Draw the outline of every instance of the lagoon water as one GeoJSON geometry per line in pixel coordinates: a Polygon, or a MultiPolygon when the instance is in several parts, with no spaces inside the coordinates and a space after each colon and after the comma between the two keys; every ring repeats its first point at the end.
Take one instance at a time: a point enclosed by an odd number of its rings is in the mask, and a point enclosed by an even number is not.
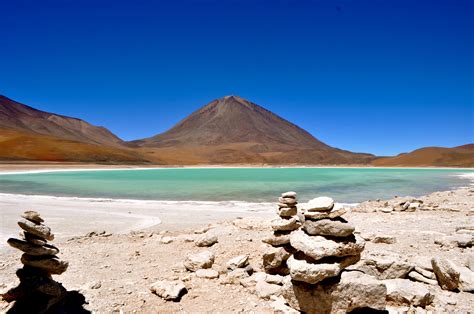
{"type": "Polygon", "coordinates": [[[159,169],[90,171],[74,171],[16,174],[0,174],[0,193],[103,198],[149,200],[192,201],[226,201],[273,202],[281,192],[293,190],[298,192],[300,201],[306,201],[316,196],[325,195],[333,197],[337,202],[353,203],[371,199],[382,199],[405,195],[418,196],[432,192],[470,185],[474,170],[432,169],[345,168],[171,168],[159,169]]]}

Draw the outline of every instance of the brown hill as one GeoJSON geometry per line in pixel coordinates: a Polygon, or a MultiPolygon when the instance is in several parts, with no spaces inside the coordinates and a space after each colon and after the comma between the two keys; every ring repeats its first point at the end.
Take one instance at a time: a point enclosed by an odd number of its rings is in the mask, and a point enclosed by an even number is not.
{"type": "Polygon", "coordinates": [[[41,111],[12,100],[4,96],[0,95],[0,128],[24,132],[41,134],[74,141],[112,146],[119,146],[123,144],[123,141],[105,128],[94,126],[80,119],[68,117],[52,113],[41,111]]]}
{"type": "Polygon", "coordinates": [[[0,129],[0,160],[9,161],[21,160],[34,161],[94,162],[119,163],[140,163],[148,161],[138,153],[130,150],[114,147],[109,147],[57,138],[51,136],[13,130],[0,129]]]}
{"type": "Polygon", "coordinates": [[[304,130],[258,105],[236,96],[228,96],[211,102],[184,119],[168,131],[150,138],[130,142],[130,145],[138,147],[151,156],[158,156],[172,163],[246,163],[297,164],[361,164],[370,162],[375,156],[368,154],[359,154],[334,148],[318,140],[304,130]]]}
{"type": "Polygon", "coordinates": [[[388,157],[378,158],[371,163],[376,166],[429,166],[452,167],[474,167],[474,144],[469,144],[451,148],[435,147],[427,147],[393,157],[388,157]]]}

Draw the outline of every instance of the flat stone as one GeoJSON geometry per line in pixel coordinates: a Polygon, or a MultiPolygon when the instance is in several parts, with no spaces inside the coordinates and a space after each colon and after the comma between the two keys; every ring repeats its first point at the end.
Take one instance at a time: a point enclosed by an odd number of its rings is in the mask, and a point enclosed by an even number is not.
{"type": "Polygon", "coordinates": [[[315,284],[327,278],[332,277],[339,275],[342,270],[350,265],[357,263],[360,259],[360,255],[344,257],[337,261],[333,261],[330,263],[310,263],[303,259],[296,259],[294,255],[287,260],[287,264],[290,271],[290,275],[293,280],[305,282],[311,284],[315,284]]]}
{"type": "Polygon", "coordinates": [[[424,308],[428,305],[432,303],[434,296],[430,292],[425,286],[424,284],[420,283],[413,282],[409,280],[403,279],[390,279],[382,281],[386,285],[387,291],[387,301],[395,305],[404,305],[415,306],[424,308]]]}
{"type": "Polygon", "coordinates": [[[438,285],[438,283],[436,279],[430,279],[415,271],[411,271],[408,275],[408,278],[413,279],[411,280],[422,282],[431,285],[438,285]]]}
{"type": "Polygon", "coordinates": [[[388,244],[393,244],[397,242],[396,237],[388,235],[376,235],[372,241],[373,243],[388,244]]]}
{"type": "Polygon", "coordinates": [[[209,251],[204,251],[199,253],[193,254],[187,254],[186,258],[183,264],[187,270],[195,272],[199,269],[206,269],[211,268],[214,262],[215,257],[214,253],[213,253],[209,251]]]}
{"type": "Polygon", "coordinates": [[[456,267],[454,263],[447,259],[438,257],[432,258],[432,264],[433,270],[437,278],[438,282],[442,289],[452,291],[457,289],[459,284],[459,280],[460,274],[456,267]]]}
{"type": "Polygon", "coordinates": [[[405,278],[413,269],[413,265],[402,256],[393,252],[383,251],[374,251],[365,253],[364,259],[357,264],[350,267],[359,270],[378,279],[382,280],[386,279],[405,278]]]}
{"type": "Polygon", "coordinates": [[[276,218],[271,221],[271,225],[273,230],[278,231],[290,231],[298,229],[301,225],[300,221],[298,217],[292,217],[288,219],[278,218],[276,218]]]}
{"type": "Polygon", "coordinates": [[[468,254],[466,262],[466,266],[472,271],[474,271],[474,253],[469,253],[471,254],[468,254]]]}
{"type": "Polygon", "coordinates": [[[285,197],[280,197],[279,200],[280,203],[294,206],[295,205],[297,204],[297,200],[295,198],[285,197]]]}
{"type": "Polygon", "coordinates": [[[310,220],[329,219],[333,219],[339,217],[340,217],[346,213],[346,209],[342,208],[341,209],[333,210],[329,212],[313,212],[303,211],[303,214],[305,218],[310,220]]]}
{"type": "Polygon", "coordinates": [[[295,207],[282,207],[278,209],[277,210],[277,214],[282,217],[289,217],[293,216],[297,214],[297,208],[295,207]]]}
{"type": "Polygon", "coordinates": [[[45,225],[39,224],[37,224],[26,219],[19,219],[18,224],[23,230],[39,237],[50,241],[54,240],[54,236],[51,232],[51,229],[45,225]]]}
{"type": "Polygon", "coordinates": [[[245,267],[249,264],[249,255],[240,255],[229,260],[226,264],[227,268],[230,269],[244,268],[245,267]]]}
{"type": "Polygon", "coordinates": [[[44,222],[45,221],[41,218],[39,213],[35,211],[25,211],[21,216],[21,217],[26,219],[37,224],[40,224],[44,222]]]}
{"type": "Polygon", "coordinates": [[[333,209],[334,205],[334,201],[332,198],[328,197],[318,197],[313,199],[302,205],[303,209],[309,212],[321,212],[319,211],[325,212],[330,211],[333,209]]]}
{"type": "Polygon", "coordinates": [[[211,269],[198,269],[196,272],[196,276],[200,278],[211,279],[215,279],[219,277],[219,275],[218,271],[211,269]]]}
{"type": "Polygon", "coordinates": [[[285,192],[281,194],[281,197],[284,198],[296,198],[297,194],[297,193],[293,191],[288,191],[290,192],[285,192]]]}
{"type": "Polygon", "coordinates": [[[308,234],[313,235],[331,236],[340,237],[346,237],[350,235],[354,232],[355,228],[354,226],[341,218],[338,220],[333,220],[325,219],[314,221],[308,220],[307,219],[303,225],[303,228],[308,234]]]}
{"type": "Polygon", "coordinates": [[[209,247],[217,243],[218,243],[218,239],[217,235],[210,234],[208,233],[204,233],[193,242],[199,247],[209,247]]]}
{"type": "Polygon", "coordinates": [[[272,284],[268,283],[264,281],[258,281],[255,287],[255,291],[258,297],[262,299],[268,300],[273,296],[279,296],[281,292],[282,287],[280,285],[272,284]]]}
{"type": "Polygon", "coordinates": [[[359,255],[362,251],[364,249],[365,243],[360,237],[356,237],[342,238],[338,241],[327,239],[321,236],[309,236],[302,230],[297,230],[290,235],[290,242],[291,246],[316,260],[326,257],[335,256],[339,257],[353,255],[359,255]]]}
{"type": "Polygon", "coordinates": [[[457,267],[457,271],[460,273],[458,289],[461,291],[473,293],[474,291],[474,272],[469,269],[470,268],[464,267],[457,267]]]}
{"type": "Polygon", "coordinates": [[[21,230],[19,234],[21,238],[29,243],[36,245],[43,245],[47,243],[48,242],[44,239],[36,236],[30,233],[23,230],[21,230]]]}
{"type": "Polygon", "coordinates": [[[227,284],[241,284],[241,282],[250,277],[247,271],[243,268],[237,268],[227,273],[226,277],[221,277],[221,282],[227,284]]]}
{"type": "Polygon", "coordinates": [[[263,255],[263,265],[266,272],[275,274],[282,274],[286,275],[287,272],[289,272],[286,265],[286,260],[292,255],[283,247],[276,248],[269,248],[263,255]]]}
{"type": "Polygon", "coordinates": [[[419,273],[425,277],[429,279],[436,280],[436,277],[433,271],[427,270],[421,267],[417,266],[415,266],[413,270],[419,273]]]}
{"type": "Polygon", "coordinates": [[[51,274],[55,274],[59,275],[66,271],[68,266],[68,262],[63,261],[53,256],[32,256],[27,254],[23,254],[21,258],[21,262],[25,265],[38,268],[46,271],[51,274]]]}
{"type": "Polygon", "coordinates": [[[273,246],[279,246],[284,245],[290,243],[290,237],[289,233],[274,232],[274,234],[263,239],[262,238],[262,242],[269,244],[273,246]]]}
{"type": "Polygon", "coordinates": [[[184,295],[187,291],[185,286],[182,281],[176,281],[162,280],[158,281],[151,285],[150,290],[151,292],[156,294],[162,298],[166,300],[170,300],[175,301],[180,299],[182,295],[184,295]]]}
{"type": "Polygon", "coordinates": [[[29,255],[39,256],[48,255],[55,255],[59,253],[59,249],[51,245],[47,245],[40,246],[29,243],[28,242],[12,238],[11,238],[6,241],[9,245],[26,253],[29,255]]]}

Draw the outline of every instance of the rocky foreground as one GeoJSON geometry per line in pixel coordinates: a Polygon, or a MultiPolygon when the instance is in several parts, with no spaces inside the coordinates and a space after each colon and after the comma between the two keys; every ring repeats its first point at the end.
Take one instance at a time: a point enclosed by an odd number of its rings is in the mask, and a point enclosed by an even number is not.
{"type": "MultiPolygon", "coordinates": [[[[428,311],[465,313],[472,312],[474,301],[474,252],[472,247],[474,234],[474,188],[435,193],[421,198],[395,198],[387,201],[377,200],[363,203],[338,218],[333,213],[342,210],[332,206],[329,200],[320,200],[310,206],[297,203],[295,194],[282,195],[274,221],[264,218],[244,217],[198,228],[178,231],[150,230],[119,234],[97,231],[56,243],[61,249],[57,258],[69,261],[68,271],[60,276],[61,284],[70,292],[75,292],[81,302],[81,311],[122,312],[184,311],[188,312],[219,311],[292,312],[304,302],[306,312],[331,312],[326,304],[310,301],[303,293],[296,299],[287,292],[310,287],[313,295],[329,293],[337,300],[351,300],[351,305],[360,304],[365,308],[386,309],[394,313],[407,311],[421,313],[428,311]],[[330,247],[323,251],[315,244],[316,238],[325,243],[344,243],[344,248],[330,247]],[[315,218],[326,215],[327,222],[315,218]],[[283,253],[282,248],[290,254],[283,253]]],[[[9,250],[0,254],[0,293],[4,293],[20,283],[15,273],[22,265],[17,251],[9,250]]],[[[13,306],[4,299],[0,304],[0,311],[6,311],[13,306]]],[[[346,307],[347,312],[358,308],[346,307]]]]}

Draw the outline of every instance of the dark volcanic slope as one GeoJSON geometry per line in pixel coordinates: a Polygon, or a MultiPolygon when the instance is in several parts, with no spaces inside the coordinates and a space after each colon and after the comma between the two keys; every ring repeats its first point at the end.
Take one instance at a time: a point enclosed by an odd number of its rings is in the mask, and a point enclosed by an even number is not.
{"type": "Polygon", "coordinates": [[[184,119],[171,129],[164,133],[153,137],[131,142],[131,145],[155,149],[156,155],[165,154],[171,157],[186,154],[192,154],[194,159],[204,163],[248,163],[299,164],[340,163],[344,164],[357,163],[366,163],[373,159],[373,155],[365,154],[358,154],[334,148],[318,140],[304,130],[258,105],[236,96],[228,96],[213,101],[184,119]]]}
{"type": "Polygon", "coordinates": [[[427,147],[393,157],[385,157],[376,159],[373,163],[376,166],[428,166],[451,167],[474,167],[474,144],[468,144],[466,145],[451,148],[437,147],[427,147]]]}
{"type": "Polygon", "coordinates": [[[101,144],[111,146],[118,146],[122,144],[122,140],[105,128],[94,126],[80,119],[63,116],[38,110],[14,101],[4,96],[0,96],[0,128],[46,135],[64,139],[94,144],[101,144]]]}

